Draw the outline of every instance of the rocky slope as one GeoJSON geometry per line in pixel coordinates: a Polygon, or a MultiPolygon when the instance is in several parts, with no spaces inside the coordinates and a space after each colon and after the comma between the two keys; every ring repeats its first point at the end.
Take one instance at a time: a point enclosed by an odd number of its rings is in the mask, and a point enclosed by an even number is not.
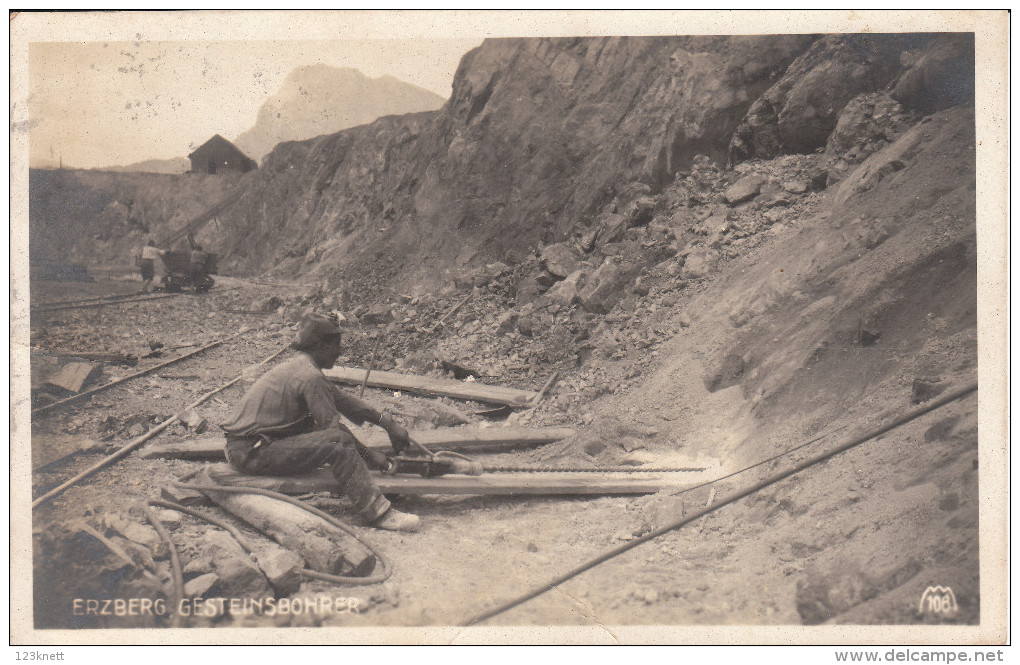
{"type": "Polygon", "coordinates": [[[183,157],[168,159],[152,159],[134,163],[125,166],[111,167],[107,167],[101,170],[107,171],[120,172],[156,173],[165,174],[183,174],[190,170],[191,166],[190,159],[183,157]]]}
{"type": "Polygon", "coordinates": [[[307,139],[371,122],[382,116],[404,114],[437,109],[445,102],[441,97],[427,90],[388,76],[372,79],[353,68],[334,68],[324,64],[297,68],[286,77],[279,91],[259,108],[255,126],[239,135],[233,143],[250,157],[258,161],[280,142],[307,139]]]}

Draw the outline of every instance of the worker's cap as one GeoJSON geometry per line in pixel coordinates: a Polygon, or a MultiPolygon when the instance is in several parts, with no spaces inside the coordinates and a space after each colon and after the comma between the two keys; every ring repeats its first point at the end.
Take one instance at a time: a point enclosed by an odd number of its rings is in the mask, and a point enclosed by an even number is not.
{"type": "Polygon", "coordinates": [[[303,317],[299,324],[296,338],[291,345],[296,350],[306,350],[313,347],[322,342],[342,335],[342,331],[334,320],[319,314],[309,314],[303,317]]]}

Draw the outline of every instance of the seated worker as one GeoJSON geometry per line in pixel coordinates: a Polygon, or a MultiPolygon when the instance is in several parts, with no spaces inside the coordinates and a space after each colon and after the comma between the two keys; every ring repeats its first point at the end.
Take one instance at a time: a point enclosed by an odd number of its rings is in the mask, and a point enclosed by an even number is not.
{"type": "Polygon", "coordinates": [[[387,431],[392,446],[398,453],[410,444],[407,430],[391,418],[359,399],[343,391],[327,379],[321,370],[333,367],[341,352],[341,331],[335,322],[322,315],[310,314],[301,320],[293,347],[301,352],[294,358],[274,368],[259,378],[243,398],[227,422],[221,425],[227,436],[226,457],[235,470],[254,475],[289,475],[309,472],[322,466],[329,467],[341,491],[371,526],[385,530],[412,531],[418,527],[421,518],[392,509],[369,473],[369,466],[380,470],[387,465],[386,455],[363,446],[340,420],[343,415],[358,425],[368,420],[387,431]]]}
{"type": "Polygon", "coordinates": [[[206,278],[206,272],[208,256],[203,250],[201,245],[195,244],[189,256],[190,264],[190,276],[192,285],[197,289],[202,286],[206,278]]]}
{"type": "Polygon", "coordinates": [[[142,288],[142,292],[148,292],[153,280],[155,273],[155,261],[161,261],[166,251],[158,249],[150,238],[146,238],[139,261],[139,266],[143,283],[142,288]]]}

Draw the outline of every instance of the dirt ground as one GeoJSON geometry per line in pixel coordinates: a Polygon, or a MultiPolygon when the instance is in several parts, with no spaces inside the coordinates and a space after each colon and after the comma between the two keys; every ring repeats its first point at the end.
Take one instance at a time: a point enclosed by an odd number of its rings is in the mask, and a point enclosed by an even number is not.
{"type": "MultiPolygon", "coordinates": [[[[823,602],[847,611],[840,621],[875,623],[915,622],[919,618],[908,610],[927,586],[951,579],[963,612],[955,620],[977,620],[976,554],[976,425],[973,398],[867,445],[809,474],[780,483],[757,496],[714,514],[703,523],[646,544],[493,621],[512,625],[797,624],[805,619],[798,611],[798,584],[827,583],[836,568],[847,586],[823,602]],[[945,529],[923,528],[924,542],[913,541],[905,557],[901,525],[931,525],[934,519],[945,529]],[[905,576],[914,583],[889,586],[905,576]]],[[[436,625],[455,625],[493,604],[512,597],[601,552],[706,504],[709,489],[676,495],[667,493],[637,497],[563,498],[409,497],[395,500],[398,507],[421,516],[425,526],[417,535],[367,531],[367,537],[393,562],[394,576],[382,586],[343,588],[307,581],[296,596],[358,598],[359,614],[192,619],[189,625],[436,625]]],[[[229,280],[234,290],[61,314],[61,325],[50,324],[38,337],[53,345],[145,351],[148,340],[203,344],[252,327],[230,342],[159,372],[95,396],[86,409],[69,409],[36,419],[33,429],[33,450],[87,438],[100,441],[100,446],[36,471],[33,485],[40,494],[131,439],[126,431],[109,437],[110,423],[142,415],[148,427],[175,414],[200,395],[239,374],[289,341],[292,330],[272,317],[224,314],[229,303],[256,300],[268,288],[229,280]]],[[[55,523],[119,512],[143,523],[137,504],[200,463],[127,458],[74,486],[33,513],[37,534],[55,523]]],[[[597,461],[571,443],[481,459],[507,464],[597,461]]],[[[637,451],[655,465],[713,461],[706,454],[684,455],[652,436],[637,451]]],[[[37,619],[48,625],[59,615],[40,591],[55,581],[60,559],[36,562],[37,619]]],[[[41,301],[122,289],[123,283],[81,285],[39,284],[41,301]]],[[[220,394],[198,410],[212,424],[223,418],[248,384],[243,383],[220,394]]],[[[667,412],[682,408],[663,391],[642,405],[642,413],[668,418],[667,412]]],[[[712,394],[714,413],[742,402],[738,386],[712,394]]],[[[174,540],[195,538],[210,528],[186,516],[174,540]]],[[[643,379],[667,385],[681,368],[664,366],[643,379]]],[[[154,440],[158,442],[189,437],[188,429],[178,423],[154,440]]],[[[595,440],[619,431],[599,420],[584,439],[595,440]]],[[[760,474],[749,473],[719,488],[718,496],[760,474]]],[[[830,430],[860,422],[853,412],[824,429],[830,430]]],[[[625,456],[621,449],[598,454],[602,460],[625,456]]],[[[340,517],[358,524],[352,511],[340,511],[340,517]]],[[[626,399],[616,408],[634,418],[626,399]]],[[[388,397],[369,389],[369,400],[388,397]]],[[[791,427],[773,427],[775,437],[791,427]]]]}

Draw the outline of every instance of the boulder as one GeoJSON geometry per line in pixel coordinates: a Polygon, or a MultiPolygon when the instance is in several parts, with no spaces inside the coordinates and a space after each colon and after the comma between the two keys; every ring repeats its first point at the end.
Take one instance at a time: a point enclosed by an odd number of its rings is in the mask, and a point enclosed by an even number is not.
{"type": "Polygon", "coordinates": [[[930,113],[972,101],[975,95],[975,57],[973,33],[943,35],[926,48],[917,62],[899,78],[891,96],[908,108],[925,113],[930,113]]]}
{"type": "Polygon", "coordinates": [[[363,324],[372,325],[386,324],[394,320],[392,309],[388,305],[380,304],[373,307],[359,319],[363,324]]]}
{"type": "Polygon", "coordinates": [[[206,573],[192,579],[185,583],[184,588],[184,594],[186,598],[198,598],[203,597],[220,581],[218,576],[214,573],[206,573]]]}
{"type": "Polygon", "coordinates": [[[622,215],[618,214],[611,214],[603,220],[599,227],[596,244],[602,246],[622,240],[628,227],[628,219],[622,215]]]}
{"type": "Polygon", "coordinates": [[[219,578],[222,594],[228,597],[264,597],[272,595],[272,591],[267,580],[258,567],[230,534],[217,530],[207,531],[196,545],[207,554],[212,562],[213,570],[219,578]]]}
{"type": "Polygon", "coordinates": [[[835,128],[826,142],[826,153],[831,156],[841,158],[852,163],[858,163],[876,150],[893,141],[910,127],[916,118],[885,92],[861,94],[849,102],[840,115],[835,128]]]}
{"type": "Polygon", "coordinates": [[[942,382],[938,379],[924,378],[915,378],[912,385],[912,391],[911,402],[914,404],[919,404],[935,397],[941,393],[950,385],[942,382]]]}
{"type": "Polygon", "coordinates": [[[519,318],[519,314],[513,311],[509,311],[501,315],[496,324],[498,333],[502,334],[506,334],[513,331],[516,327],[519,318]]]}
{"type": "Polygon", "coordinates": [[[151,553],[157,556],[166,550],[167,546],[155,529],[150,526],[132,521],[116,513],[110,513],[103,516],[103,524],[107,531],[114,531],[129,540],[142,545],[149,549],[151,553]]]}
{"type": "Polygon", "coordinates": [[[656,201],[652,196],[642,196],[636,200],[631,208],[628,223],[628,227],[638,227],[647,225],[652,220],[656,201]]]}
{"type": "Polygon", "coordinates": [[[550,289],[545,295],[551,302],[564,307],[570,306],[579,299],[581,290],[587,281],[588,271],[583,269],[579,269],[574,271],[563,280],[550,289]]]}
{"type": "Polygon", "coordinates": [[[753,174],[744,177],[728,187],[724,191],[723,195],[727,203],[734,205],[751,199],[758,195],[764,183],[768,181],[766,176],[758,174],[753,174]]]}
{"type": "Polygon", "coordinates": [[[547,270],[543,270],[535,276],[535,283],[543,290],[547,289],[558,281],[557,277],[548,271],[547,270]]]}
{"type": "Polygon", "coordinates": [[[755,158],[770,158],[781,154],[810,153],[823,146],[837,123],[839,115],[848,102],[859,94],[876,91],[888,85],[900,71],[899,55],[911,42],[895,35],[860,35],[845,34],[826,36],[818,40],[791,64],[782,78],[753,103],[736,130],[730,143],[729,159],[732,164],[755,158]]]}
{"type": "Polygon", "coordinates": [[[254,312],[269,313],[277,311],[282,306],[285,304],[283,300],[277,296],[271,296],[269,297],[253,301],[249,308],[254,312]]]}
{"type": "Polygon", "coordinates": [[[580,302],[586,311],[594,313],[608,313],[625,294],[627,288],[640,270],[640,265],[614,257],[609,257],[603,263],[591,277],[579,295],[580,302]]]}
{"type": "Polygon", "coordinates": [[[259,567],[279,596],[286,596],[297,591],[301,585],[303,578],[301,571],[305,568],[304,560],[297,554],[274,543],[260,543],[255,549],[255,556],[259,567]]]}
{"type": "Polygon", "coordinates": [[[580,254],[571,246],[567,243],[557,243],[544,248],[541,253],[539,260],[540,266],[549,273],[558,279],[563,279],[576,270],[581,260],[580,254]]]}
{"type": "Polygon", "coordinates": [[[599,232],[599,227],[596,226],[583,233],[578,240],[578,245],[582,252],[589,252],[595,247],[599,232]]]}
{"type": "Polygon", "coordinates": [[[710,248],[703,248],[698,250],[693,251],[687,255],[684,265],[680,272],[681,279],[699,279],[705,277],[713,270],[718,259],[718,252],[710,248]]]}

